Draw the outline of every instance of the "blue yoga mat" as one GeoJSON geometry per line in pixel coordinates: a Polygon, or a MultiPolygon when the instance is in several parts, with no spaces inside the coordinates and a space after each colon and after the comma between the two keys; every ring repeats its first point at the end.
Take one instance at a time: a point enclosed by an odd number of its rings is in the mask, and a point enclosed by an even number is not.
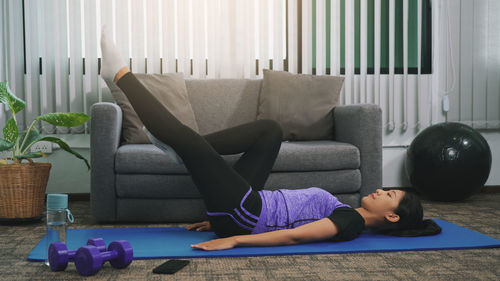
{"type": "MultiPolygon", "coordinates": [[[[224,257],[259,256],[306,254],[343,253],[405,251],[456,249],[485,248],[500,247],[500,241],[485,235],[442,220],[434,220],[442,229],[442,233],[434,236],[414,237],[409,238],[380,235],[367,232],[362,233],[359,237],[351,241],[343,242],[322,242],[288,246],[260,247],[243,247],[219,251],[207,251],[192,249],[189,245],[217,238],[213,232],[204,232],[188,231],[183,228],[123,228],[101,229],[69,229],[67,235],[68,249],[76,249],[85,244],[89,238],[102,237],[108,245],[113,240],[128,240],[132,245],[134,252],[134,259],[179,258],[224,257]]],[[[28,261],[42,261],[46,259],[47,253],[45,249],[46,238],[44,236],[28,256],[28,261]]]]}

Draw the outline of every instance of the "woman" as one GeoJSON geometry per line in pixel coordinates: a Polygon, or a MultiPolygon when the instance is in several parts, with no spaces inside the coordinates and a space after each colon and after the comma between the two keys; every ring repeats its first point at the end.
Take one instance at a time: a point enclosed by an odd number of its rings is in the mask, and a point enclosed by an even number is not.
{"type": "MultiPolygon", "coordinates": [[[[153,143],[159,147],[163,143],[173,148],[183,161],[199,191],[203,195],[209,221],[199,223],[188,226],[189,230],[213,230],[218,236],[223,238],[192,245],[193,248],[205,250],[221,250],[241,246],[264,246],[287,245],[325,240],[351,240],[358,236],[365,227],[377,227],[383,229],[416,228],[425,229],[424,234],[435,233],[440,229],[433,223],[433,230],[428,232],[429,222],[424,224],[422,220],[423,213],[421,205],[415,196],[401,190],[378,190],[374,193],[364,197],[360,208],[354,209],[342,203],[334,196],[320,188],[268,191],[262,189],[278,154],[282,139],[282,133],[279,125],[271,120],[260,120],[203,136],[184,125],[157,101],[154,97],[130,71],[119,55],[103,28],[101,43],[103,62],[101,75],[105,80],[115,82],[125,94],[150,134],[154,136],[153,143]],[[244,153],[233,167],[228,166],[220,154],[235,154],[244,153]]],[[[420,230],[416,232],[412,230],[409,235],[422,235],[420,230]]]]}

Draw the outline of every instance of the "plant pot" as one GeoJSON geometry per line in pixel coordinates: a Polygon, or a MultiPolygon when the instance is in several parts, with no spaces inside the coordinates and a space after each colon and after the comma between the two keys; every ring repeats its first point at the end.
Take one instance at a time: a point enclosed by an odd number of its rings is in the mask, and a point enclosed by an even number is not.
{"type": "Polygon", "coordinates": [[[12,221],[36,218],[41,216],[45,208],[45,193],[51,167],[51,163],[36,163],[29,159],[30,163],[0,165],[0,220],[12,220],[12,221]]]}

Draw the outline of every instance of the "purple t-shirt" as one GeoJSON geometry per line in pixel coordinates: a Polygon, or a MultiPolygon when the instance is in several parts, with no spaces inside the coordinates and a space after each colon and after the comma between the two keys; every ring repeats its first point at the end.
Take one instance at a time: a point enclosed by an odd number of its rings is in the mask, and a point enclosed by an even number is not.
{"type": "Polygon", "coordinates": [[[262,199],[262,210],[257,225],[252,232],[253,234],[283,229],[295,228],[302,225],[325,218],[331,215],[334,210],[340,207],[350,207],[349,205],[341,203],[337,198],[328,192],[320,188],[312,187],[311,188],[294,190],[282,189],[273,191],[267,190],[261,190],[259,193],[262,199]]]}

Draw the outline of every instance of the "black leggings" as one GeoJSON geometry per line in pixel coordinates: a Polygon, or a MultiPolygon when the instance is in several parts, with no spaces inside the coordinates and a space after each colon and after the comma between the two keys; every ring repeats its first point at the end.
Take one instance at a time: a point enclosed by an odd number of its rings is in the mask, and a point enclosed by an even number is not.
{"type": "Polygon", "coordinates": [[[223,237],[250,233],[256,223],[261,211],[262,203],[260,196],[257,191],[262,189],[273,166],[281,145],[282,137],[282,132],[279,124],[271,120],[259,120],[202,136],[183,124],[166,109],[132,73],[126,73],[117,83],[129,100],[142,122],[152,135],[173,148],[182,159],[200,193],[202,194],[213,229],[217,235],[223,237]],[[236,154],[243,153],[240,159],[231,168],[220,155],[236,154]]]}

